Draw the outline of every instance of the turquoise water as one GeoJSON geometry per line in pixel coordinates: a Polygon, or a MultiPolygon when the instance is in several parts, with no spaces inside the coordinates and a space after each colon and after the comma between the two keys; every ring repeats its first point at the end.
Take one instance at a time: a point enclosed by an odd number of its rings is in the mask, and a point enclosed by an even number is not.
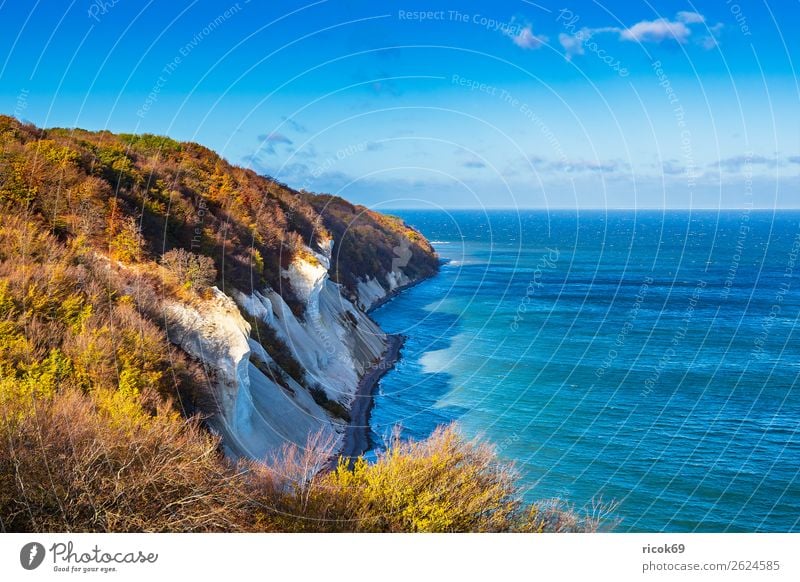
{"type": "Polygon", "coordinates": [[[399,365],[381,381],[371,419],[374,442],[378,443],[399,423],[405,436],[423,438],[439,424],[457,421],[468,435],[482,435],[495,443],[502,458],[515,461],[531,499],[560,497],[581,508],[595,500],[616,501],[621,531],[800,531],[800,341],[800,256],[800,212],[712,212],[450,212],[396,211],[433,241],[444,263],[439,275],[411,289],[373,313],[384,330],[409,336],[399,365]]]}

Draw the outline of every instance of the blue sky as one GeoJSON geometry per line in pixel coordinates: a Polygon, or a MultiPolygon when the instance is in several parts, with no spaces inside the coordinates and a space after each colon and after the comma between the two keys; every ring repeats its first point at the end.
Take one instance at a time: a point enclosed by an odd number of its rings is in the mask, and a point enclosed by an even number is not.
{"type": "Polygon", "coordinates": [[[329,0],[313,2],[76,0],[72,1],[0,2],[0,111],[40,125],[157,133],[205,144],[229,159],[307,191],[331,192],[377,208],[430,207],[728,208],[735,207],[800,208],[800,91],[795,66],[800,66],[800,43],[796,42],[797,4],[793,2],[671,2],[434,2],[329,0]]]}

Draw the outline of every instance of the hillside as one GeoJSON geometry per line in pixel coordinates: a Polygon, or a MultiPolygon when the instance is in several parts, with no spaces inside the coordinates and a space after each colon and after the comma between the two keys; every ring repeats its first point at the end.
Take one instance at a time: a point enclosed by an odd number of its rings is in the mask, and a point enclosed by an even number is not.
{"type": "Polygon", "coordinates": [[[58,129],[43,130],[0,116],[0,316],[3,328],[0,367],[7,391],[45,393],[71,388],[105,396],[111,409],[135,408],[141,398],[153,410],[161,399],[172,399],[183,414],[204,413],[231,455],[261,458],[274,453],[286,442],[301,444],[315,430],[340,436],[359,377],[385,350],[385,334],[361,311],[378,298],[411,281],[433,274],[439,266],[433,250],[421,235],[398,220],[328,197],[297,192],[282,184],[230,164],[203,146],[156,136],[58,129]]]}

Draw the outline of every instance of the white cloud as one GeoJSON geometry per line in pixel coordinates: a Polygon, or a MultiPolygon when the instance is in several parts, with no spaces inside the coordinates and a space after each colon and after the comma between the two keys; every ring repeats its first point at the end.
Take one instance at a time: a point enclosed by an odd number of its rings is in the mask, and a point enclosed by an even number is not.
{"type": "Polygon", "coordinates": [[[299,133],[307,133],[309,130],[295,119],[284,116],[280,117],[290,128],[299,133]]]}
{"type": "Polygon", "coordinates": [[[652,21],[642,21],[635,24],[629,28],[622,30],[620,37],[624,40],[643,42],[660,42],[666,40],[673,39],[680,43],[685,43],[692,32],[683,22],[676,21],[672,21],[663,18],[652,21]]]}
{"type": "Polygon", "coordinates": [[[533,33],[532,26],[528,25],[520,30],[517,34],[511,34],[509,35],[514,43],[519,47],[527,50],[540,48],[548,40],[546,36],[540,35],[536,35],[533,33]]]}
{"type": "MultiPolygon", "coordinates": [[[[705,16],[697,12],[681,11],[675,15],[674,19],[662,18],[650,21],[646,20],[638,22],[627,28],[609,26],[592,28],[584,27],[573,33],[561,33],[558,37],[559,42],[565,52],[565,58],[570,61],[574,56],[585,54],[586,42],[595,35],[602,34],[615,34],[623,41],[649,42],[656,43],[672,40],[682,44],[688,42],[693,30],[698,30],[706,27],[698,27],[706,22],[705,16]]],[[[721,23],[707,28],[708,34],[698,38],[698,43],[708,50],[715,48],[723,25],[721,23]]]]}
{"type": "Polygon", "coordinates": [[[569,60],[576,55],[581,55],[586,54],[583,45],[583,38],[564,33],[560,33],[558,37],[559,42],[565,51],[565,58],[569,60]]]}
{"type": "Polygon", "coordinates": [[[688,169],[686,167],[676,160],[667,160],[662,163],[662,170],[664,174],[671,175],[677,175],[686,174],[688,169]]]}
{"type": "Polygon", "coordinates": [[[676,16],[676,19],[681,22],[688,24],[701,23],[705,22],[705,17],[701,14],[696,12],[686,11],[679,11],[676,16]]]}
{"type": "Polygon", "coordinates": [[[461,165],[466,168],[477,169],[485,168],[487,164],[478,159],[473,159],[465,161],[461,165]]]}
{"type": "Polygon", "coordinates": [[[703,48],[707,50],[711,50],[715,48],[719,45],[718,39],[713,36],[706,36],[701,39],[700,43],[703,48]]]}
{"type": "Polygon", "coordinates": [[[707,50],[711,50],[719,46],[719,38],[724,27],[724,23],[718,23],[708,28],[710,34],[703,37],[700,41],[701,45],[707,50]]]}
{"type": "Polygon", "coordinates": [[[617,172],[625,172],[630,170],[630,165],[620,160],[602,160],[568,159],[552,160],[536,155],[531,155],[523,160],[523,167],[528,166],[533,166],[538,172],[559,174],[570,173],[596,172],[598,173],[609,174],[617,172]]]}

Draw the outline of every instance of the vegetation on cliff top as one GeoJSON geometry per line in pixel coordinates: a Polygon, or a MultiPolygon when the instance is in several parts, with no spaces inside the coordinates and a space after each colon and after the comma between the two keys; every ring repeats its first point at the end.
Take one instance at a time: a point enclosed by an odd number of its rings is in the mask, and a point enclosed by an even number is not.
{"type": "Polygon", "coordinates": [[[165,137],[60,129],[43,130],[0,115],[0,203],[8,210],[39,216],[60,239],[82,236],[93,248],[107,250],[112,257],[127,263],[155,261],[172,249],[183,249],[214,260],[220,284],[246,291],[268,285],[282,293],[291,304],[291,291],[280,272],[296,257],[305,254],[305,245],[318,251],[333,237],[336,246],[347,247],[336,265],[336,274],[353,294],[358,277],[381,276],[390,271],[394,248],[410,249],[408,267],[421,274],[435,272],[437,265],[432,248],[417,232],[398,221],[341,201],[327,206],[327,198],[299,192],[248,169],[233,166],[208,149],[193,143],[180,143],[165,137]]]}

